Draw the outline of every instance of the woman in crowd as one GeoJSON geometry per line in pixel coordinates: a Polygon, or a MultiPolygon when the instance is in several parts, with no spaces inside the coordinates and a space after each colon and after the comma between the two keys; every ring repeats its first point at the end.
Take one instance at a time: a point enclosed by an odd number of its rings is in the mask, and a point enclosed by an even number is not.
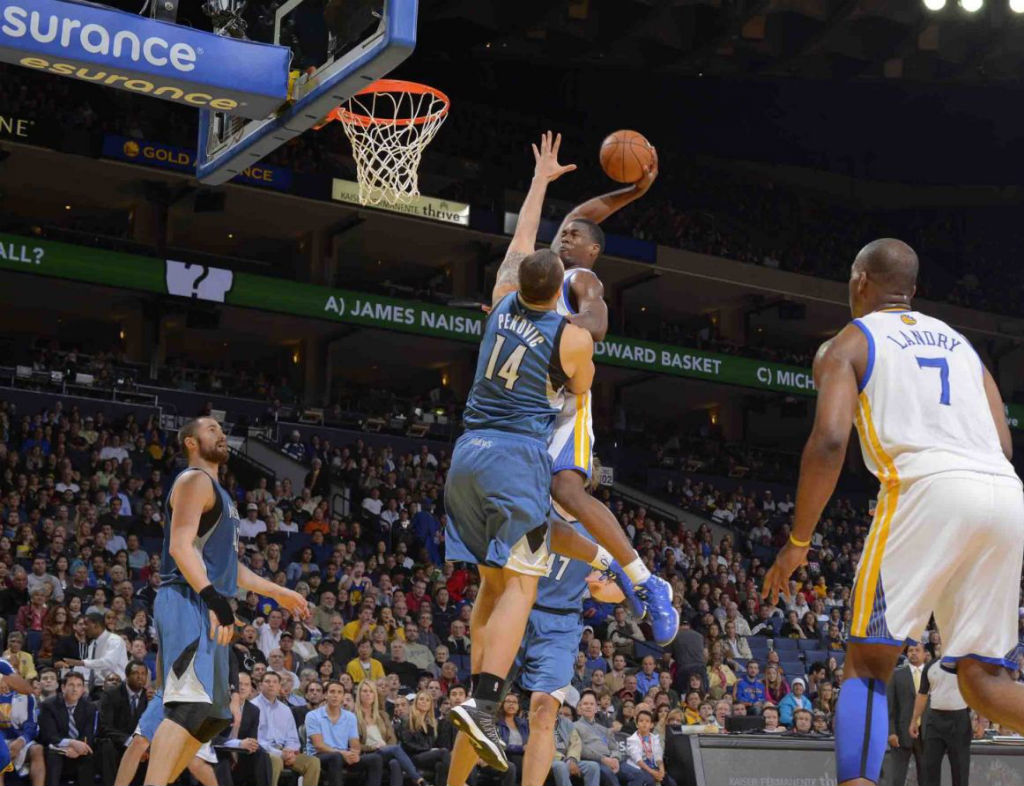
{"type": "Polygon", "coordinates": [[[684,720],[686,725],[697,725],[703,721],[700,714],[701,700],[701,693],[696,690],[691,690],[685,695],[684,720]]]}
{"type": "Polygon", "coordinates": [[[320,569],[315,562],[312,549],[308,547],[303,547],[300,552],[299,558],[288,565],[286,573],[287,581],[289,585],[293,585],[300,580],[306,579],[313,573],[319,573],[320,569]]]}
{"type": "Polygon", "coordinates": [[[723,654],[724,645],[720,642],[710,648],[709,663],[707,667],[709,694],[716,699],[720,699],[727,693],[731,693],[737,681],[737,677],[730,667],[725,664],[723,654]]]}
{"type": "Polygon", "coordinates": [[[282,564],[281,546],[277,543],[270,543],[267,547],[265,566],[269,573],[273,575],[286,568],[282,564]]]}
{"type": "Polygon", "coordinates": [[[318,665],[317,670],[319,678],[324,684],[328,684],[334,678],[335,672],[334,662],[329,659],[325,659],[318,665]]]}
{"type": "Polygon", "coordinates": [[[8,649],[4,651],[3,656],[19,674],[27,680],[36,679],[37,671],[32,655],[24,649],[25,643],[25,635],[19,631],[12,631],[8,638],[8,649]]]}
{"type": "Polygon", "coordinates": [[[436,786],[444,786],[447,781],[447,774],[450,763],[450,750],[441,746],[439,738],[439,726],[435,713],[434,700],[429,692],[420,691],[416,696],[408,712],[408,718],[399,725],[399,732],[402,748],[408,753],[416,767],[422,772],[433,770],[432,783],[436,786]]]}
{"type": "Polygon", "coordinates": [[[525,719],[520,716],[520,703],[518,695],[510,692],[504,699],[498,715],[497,724],[498,732],[510,762],[515,762],[518,772],[522,773],[522,761],[529,735],[529,727],[525,719]]]}
{"type": "Polygon", "coordinates": [[[317,655],[315,644],[310,639],[310,630],[300,621],[296,621],[291,628],[294,643],[293,650],[300,659],[305,663],[309,663],[315,659],[317,655]]]}
{"type": "Polygon", "coordinates": [[[820,710],[829,716],[834,714],[837,697],[837,691],[831,682],[825,680],[818,683],[818,694],[813,706],[814,711],[820,710]]]}
{"type": "Polygon", "coordinates": [[[814,641],[818,641],[821,637],[821,631],[818,624],[818,620],[816,615],[812,610],[803,615],[801,626],[805,638],[814,641]]]}
{"type": "Polygon", "coordinates": [[[67,556],[61,555],[55,560],[53,574],[57,579],[60,584],[61,588],[66,590],[71,579],[70,570],[70,564],[67,556]]]}
{"type": "Polygon", "coordinates": [[[619,722],[620,726],[619,731],[627,734],[631,734],[636,730],[635,717],[635,701],[626,698],[621,705],[619,722]]]}
{"type": "Polygon", "coordinates": [[[787,681],[783,677],[779,668],[776,664],[768,664],[765,671],[765,693],[766,701],[776,705],[790,692],[790,687],[787,681]]]}
{"type": "Polygon", "coordinates": [[[380,754],[390,771],[390,786],[401,786],[404,775],[420,786],[426,782],[407,753],[398,743],[393,724],[384,712],[377,687],[372,681],[364,680],[358,684],[354,713],[355,712],[362,751],[380,754]]]}

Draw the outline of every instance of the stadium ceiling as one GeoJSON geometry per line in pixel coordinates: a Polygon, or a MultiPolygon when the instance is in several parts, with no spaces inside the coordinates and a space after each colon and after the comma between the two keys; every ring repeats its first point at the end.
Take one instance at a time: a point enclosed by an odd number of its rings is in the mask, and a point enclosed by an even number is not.
{"type": "Polygon", "coordinates": [[[475,55],[551,65],[638,69],[654,74],[717,77],[794,77],[816,79],[904,79],[917,81],[964,82],[1019,79],[1024,61],[1024,16],[1010,12],[1006,0],[988,0],[980,12],[969,14],[951,2],[940,14],[927,10],[921,0],[569,0],[553,3],[542,0],[459,0],[423,0],[421,19],[422,42],[427,46],[443,37],[473,44],[475,55]]]}

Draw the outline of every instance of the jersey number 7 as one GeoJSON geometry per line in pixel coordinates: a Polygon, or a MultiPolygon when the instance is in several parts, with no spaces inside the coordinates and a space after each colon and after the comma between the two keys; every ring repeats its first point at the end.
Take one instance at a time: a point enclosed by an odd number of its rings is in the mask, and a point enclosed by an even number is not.
{"type": "Polygon", "coordinates": [[[940,404],[950,406],[949,366],[946,358],[934,358],[915,356],[919,367],[922,368],[935,368],[939,370],[941,387],[940,396],[940,404]]]}

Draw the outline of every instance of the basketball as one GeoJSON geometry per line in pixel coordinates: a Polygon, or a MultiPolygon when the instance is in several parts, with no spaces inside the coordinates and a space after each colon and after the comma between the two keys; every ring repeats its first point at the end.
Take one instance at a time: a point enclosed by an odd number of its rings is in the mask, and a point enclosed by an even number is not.
{"type": "Polygon", "coordinates": [[[612,179],[621,183],[635,183],[643,177],[645,168],[654,163],[655,153],[653,146],[641,133],[631,130],[618,130],[605,138],[600,147],[600,162],[603,170],[612,179]]]}
{"type": "Polygon", "coordinates": [[[587,578],[588,587],[592,597],[602,603],[621,603],[625,598],[621,588],[615,581],[603,576],[599,571],[593,571],[587,578]]]}

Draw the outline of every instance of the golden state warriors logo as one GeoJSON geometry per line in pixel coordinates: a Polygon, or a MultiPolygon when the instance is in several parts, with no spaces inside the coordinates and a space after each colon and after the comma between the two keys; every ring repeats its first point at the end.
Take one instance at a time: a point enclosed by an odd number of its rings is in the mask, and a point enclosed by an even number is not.
{"type": "Polygon", "coordinates": [[[917,320],[913,317],[907,314],[903,314],[900,318],[903,323],[907,325],[913,325],[917,324],[917,320]]]}
{"type": "Polygon", "coordinates": [[[129,140],[124,143],[123,150],[126,157],[133,158],[137,157],[140,153],[140,148],[137,142],[129,140]]]}

